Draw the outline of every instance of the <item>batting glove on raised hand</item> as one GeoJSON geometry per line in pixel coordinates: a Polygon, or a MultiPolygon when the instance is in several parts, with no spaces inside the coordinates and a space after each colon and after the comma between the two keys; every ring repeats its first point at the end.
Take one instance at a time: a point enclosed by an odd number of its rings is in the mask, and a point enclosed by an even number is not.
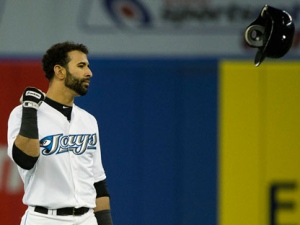
{"type": "Polygon", "coordinates": [[[24,91],[20,99],[20,101],[23,107],[30,108],[38,109],[45,97],[45,94],[40,90],[36,88],[32,87],[27,87],[24,91]]]}

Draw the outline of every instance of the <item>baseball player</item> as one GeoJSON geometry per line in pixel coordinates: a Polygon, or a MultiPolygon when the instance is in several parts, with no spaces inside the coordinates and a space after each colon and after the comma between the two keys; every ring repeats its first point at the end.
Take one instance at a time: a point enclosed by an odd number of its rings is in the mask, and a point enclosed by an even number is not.
{"type": "Polygon", "coordinates": [[[21,177],[24,183],[24,191],[23,202],[28,208],[22,218],[20,225],[113,225],[110,210],[110,198],[106,183],[106,175],[102,164],[97,121],[92,115],[74,104],[74,97],[83,96],[87,93],[92,74],[87,57],[88,51],[87,46],[70,42],[57,43],[49,48],[43,57],[42,62],[44,73],[49,82],[49,87],[46,94],[34,87],[27,87],[24,91],[21,98],[21,105],[14,108],[10,115],[8,123],[8,155],[16,163],[21,177]]]}

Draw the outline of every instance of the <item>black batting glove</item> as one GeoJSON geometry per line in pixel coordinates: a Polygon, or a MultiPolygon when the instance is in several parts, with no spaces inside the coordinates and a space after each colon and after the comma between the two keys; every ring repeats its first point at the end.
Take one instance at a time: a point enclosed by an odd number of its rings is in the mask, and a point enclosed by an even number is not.
{"type": "Polygon", "coordinates": [[[33,108],[37,110],[45,98],[45,94],[40,90],[36,88],[32,87],[27,87],[24,91],[21,97],[20,101],[23,107],[28,108],[33,108]]]}

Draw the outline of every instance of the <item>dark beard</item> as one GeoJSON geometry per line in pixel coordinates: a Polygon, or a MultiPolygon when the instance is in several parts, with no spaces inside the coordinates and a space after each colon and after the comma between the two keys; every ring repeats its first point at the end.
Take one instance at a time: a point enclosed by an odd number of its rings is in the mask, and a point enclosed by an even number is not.
{"type": "Polygon", "coordinates": [[[86,95],[88,91],[88,87],[84,86],[83,83],[85,81],[90,79],[79,79],[75,78],[67,69],[66,73],[65,86],[73,90],[78,94],[81,96],[82,96],[86,95]]]}

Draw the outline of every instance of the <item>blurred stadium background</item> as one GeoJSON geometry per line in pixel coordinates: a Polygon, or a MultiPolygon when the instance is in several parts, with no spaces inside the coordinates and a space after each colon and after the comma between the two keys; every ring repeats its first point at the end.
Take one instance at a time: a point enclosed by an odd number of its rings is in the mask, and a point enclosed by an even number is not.
{"type": "MultiPolygon", "coordinates": [[[[54,43],[69,40],[86,44],[90,50],[90,63],[94,74],[88,96],[76,99],[76,104],[86,109],[96,116],[99,122],[103,161],[112,198],[112,214],[115,225],[184,225],[188,224],[225,225],[253,225],[300,224],[299,206],[300,202],[299,184],[300,176],[300,106],[299,21],[300,3],[296,1],[267,0],[263,3],[286,10],[293,16],[296,27],[295,39],[291,50],[284,58],[275,60],[268,59],[257,68],[253,62],[255,51],[246,46],[243,37],[244,30],[257,16],[263,6],[260,0],[245,1],[229,0],[87,0],[16,1],[0,0],[0,118],[0,224],[17,225],[26,207],[22,203],[23,185],[14,166],[8,158],[6,152],[6,134],[8,114],[19,102],[19,98],[25,86],[36,86],[46,92],[48,84],[41,69],[40,61],[44,51],[54,43]]],[[[51,195],[51,190],[44,194],[51,195]]]]}

